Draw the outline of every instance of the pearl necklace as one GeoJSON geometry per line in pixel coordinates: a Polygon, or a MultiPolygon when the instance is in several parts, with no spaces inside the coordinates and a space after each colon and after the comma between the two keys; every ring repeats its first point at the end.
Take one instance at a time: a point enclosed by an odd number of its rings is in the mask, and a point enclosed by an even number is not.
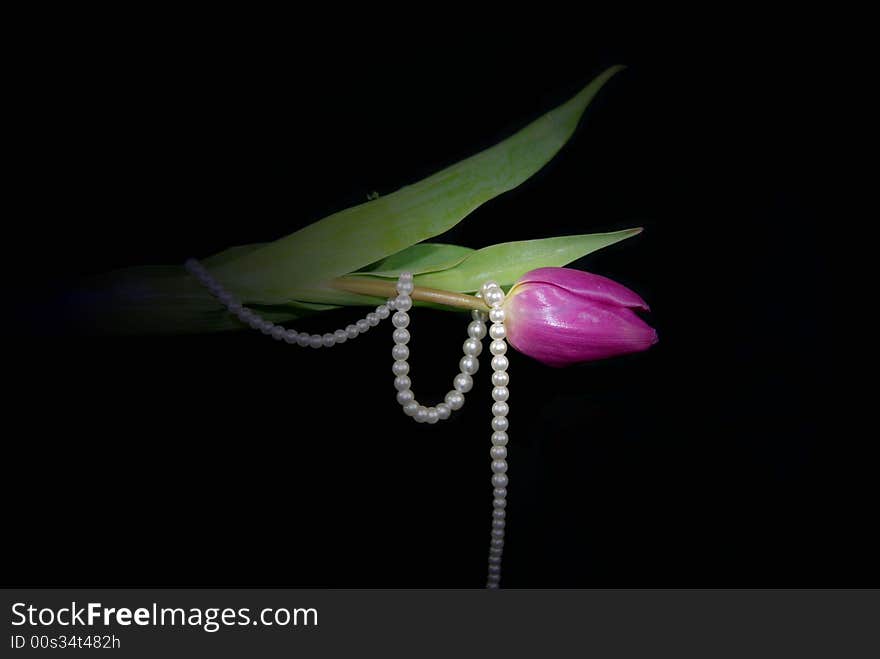
{"type": "Polygon", "coordinates": [[[473,375],[479,370],[479,357],[483,349],[482,340],[487,334],[486,324],[487,317],[493,323],[489,329],[493,391],[491,447],[490,451],[493,493],[493,512],[486,587],[493,590],[499,588],[506,525],[508,414],[509,383],[506,332],[504,324],[505,313],[502,307],[505,295],[497,283],[490,281],[484,284],[477,296],[482,297],[490,308],[488,313],[475,310],[467,329],[468,338],[463,343],[463,356],[459,362],[459,373],[453,378],[453,387],[436,406],[426,407],[416,400],[409,374],[409,311],[412,306],[411,294],[414,290],[413,273],[401,273],[396,285],[398,294],[355,323],[329,333],[311,335],[282,327],[264,319],[243,305],[216,281],[196,259],[187,259],[185,268],[204,285],[214,297],[242,322],[276,340],[316,349],[332,347],[359,336],[395,312],[392,318],[394,345],[392,349],[394,382],[397,400],[406,415],[419,423],[433,424],[449,418],[452,411],[462,408],[466,395],[473,387],[473,375]]]}

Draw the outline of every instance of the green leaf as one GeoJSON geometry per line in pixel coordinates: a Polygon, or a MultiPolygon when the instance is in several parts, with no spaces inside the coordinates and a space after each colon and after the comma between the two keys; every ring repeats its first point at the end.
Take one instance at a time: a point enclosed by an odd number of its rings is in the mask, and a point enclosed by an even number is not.
{"type": "Polygon", "coordinates": [[[459,292],[477,291],[486,280],[494,280],[503,286],[511,285],[524,273],[536,268],[553,266],[562,267],[590,253],[640,233],[642,228],[633,228],[615,232],[557,237],[542,239],[510,242],[493,245],[473,252],[455,267],[442,271],[416,276],[415,285],[459,292]]]}
{"type": "Polygon", "coordinates": [[[255,243],[231,247],[225,250],[203,260],[202,263],[207,268],[217,268],[231,262],[245,254],[252,252],[259,248],[263,247],[269,243],[255,243]]]}
{"type": "Polygon", "coordinates": [[[350,274],[355,275],[365,275],[389,278],[397,278],[401,272],[408,271],[414,274],[423,274],[447,269],[456,266],[475,250],[462,246],[437,243],[419,243],[390,256],[360,271],[350,274]]]}
{"type": "Polygon", "coordinates": [[[275,304],[293,300],[326,303],[344,303],[349,297],[331,288],[330,281],[334,278],[357,270],[450,229],[483,203],[519,185],[544,166],[570,138],[587,106],[604,84],[623,67],[615,66],[602,73],[565,104],[547,113],[500,143],[418,182],[392,193],[331,215],[279,240],[239,256],[219,266],[214,275],[244,301],[275,304]]]}

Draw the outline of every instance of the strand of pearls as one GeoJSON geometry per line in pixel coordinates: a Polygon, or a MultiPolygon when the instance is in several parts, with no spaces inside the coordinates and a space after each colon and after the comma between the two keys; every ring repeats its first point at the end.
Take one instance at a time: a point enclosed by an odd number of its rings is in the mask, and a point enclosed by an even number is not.
{"type": "Polygon", "coordinates": [[[408,328],[410,321],[408,312],[412,305],[411,294],[414,288],[412,273],[404,272],[399,277],[397,284],[398,296],[394,301],[396,312],[392,317],[394,346],[391,353],[394,359],[392,370],[395,377],[394,386],[398,390],[397,399],[405,414],[419,423],[435,424],[440,420],[448,420],[452,411],[460,409],[465,401],[465,396],[473,387],[473,375],[479,370],[479,356],[483,350],[481,341],[486,335],[486,313],[476,310],[472,311],[472,321],[468,326],[468,336],[463,345],[464,354],[459,363],[460,372],[453,380],[453,388],[445,396],[444,401],[434,406],[425,406],[419,403],[414,394],[407,360],[410,353],[407,344],[411,338],[408,328]]]}
{"type": "Polygon", "coordinates": [[[487,589],[495,589],[499,587],[505,536],[508,475],[507,459],[509,398],[508,382],[509,384],[506,332],[504,324],[505,313],[502,307],[505,296],[503,290],[494,282],[490,281],[483,285],[482,296],[491,309],[488,315],[492,323],[488,333],[492,341],[490,345],[493,391],[491,447],[490,451],[493,493],[492,527],[488,561],[487,589]]]}
{"type": "Polygon", "coordinates": [[[244,306],[215,279],[209,274],[202,264],[191,257],[184,264],[187,271],[199,280],[220,303],[243,323],[277,340],[303,347],[320,348],[329,348],[360,336],[389,316],[394,307],[393,299],[381,305],[361,319],[343,329],[339,329],[322,335],[299,332],[293,329],[287,329],[270,321],[265,320],[252,310],[244,306]]]}

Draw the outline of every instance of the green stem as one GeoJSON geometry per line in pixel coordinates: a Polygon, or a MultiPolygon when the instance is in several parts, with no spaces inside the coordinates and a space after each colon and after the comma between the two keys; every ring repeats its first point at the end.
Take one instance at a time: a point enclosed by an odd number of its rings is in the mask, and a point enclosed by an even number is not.
{"type": "MultiPolygon", "coordinates": [[[[424,287],[415,287],[411,295],[414,300],[454,307],[464,309],[487,311],[488,307],[481,298],[465,294],[449,291],[424,287]]],[[[397,295],[396,282],[358,277],[342,277],[333,280],[332,286],[337,289],[352,293],[383,298],[393,297],[397,295]]]]}

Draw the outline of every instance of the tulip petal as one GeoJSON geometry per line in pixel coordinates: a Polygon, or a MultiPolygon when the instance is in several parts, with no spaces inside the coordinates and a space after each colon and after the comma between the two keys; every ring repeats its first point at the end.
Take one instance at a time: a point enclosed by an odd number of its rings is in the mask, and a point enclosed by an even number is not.
{"type": "Polygon", "coordinates": [[[529,283],[552,284],[583,298],[602,304],[625,307],[650,311],[646,302],[636,293],[624,286],[606,277],[570,268],[554,267],[546,267],[533,270],[522,276],[514,287],[529,283]]]}

